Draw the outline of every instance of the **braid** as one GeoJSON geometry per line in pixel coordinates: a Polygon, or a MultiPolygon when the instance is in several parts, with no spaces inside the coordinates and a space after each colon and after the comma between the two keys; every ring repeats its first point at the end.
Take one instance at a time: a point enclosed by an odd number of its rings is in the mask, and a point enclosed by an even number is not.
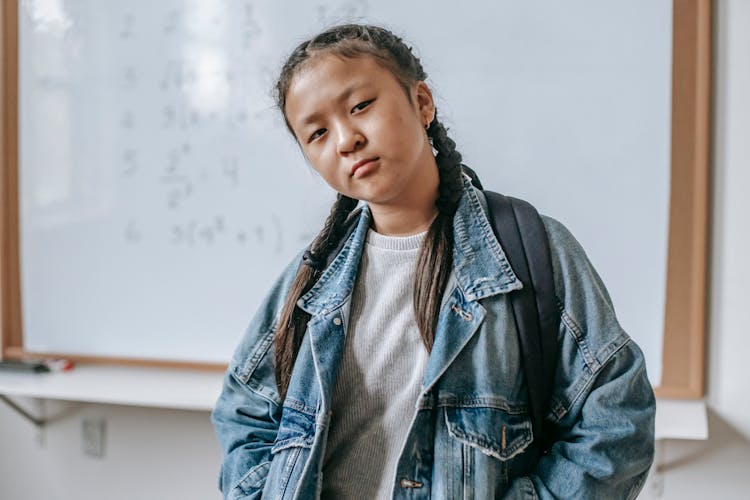
{"type": "Polygon", "coordinates": [[[339,193],[322,230],[312,243],[310,249],[305,252],[305,263],[316,270],[321,271],[325,264],[325,260],[333,249],[337,246],[345,229],[344,222],[357,205],[358,201],[339,193]]]}
{"type": "Polygon", "coordinates": [[[314,286],[320,277],[330,254],[341,239],[346,228],[345,221],[357,205],[357,200],[339,194],[321,231],[303,256],[303,263],[291,287],[280,316],[279,327],[274,340],[275,376],[281,399],[285,398],[294,365],[310,315],[297,306],[297,301],[314,286]]]}
{"type": "Polygon", "coordinates": [[[440,181],[436,203],[439,211],[453,215],[458,201],[462,193],[462,179],[461,168],[462,156],[456,149],[456,144],[447,134],[447,130],[437,118],[437,110],[435,116],[429,126],[427,133],[431,140],[433,148],[437,150],[436,161],[440,177],[440,181]]]}

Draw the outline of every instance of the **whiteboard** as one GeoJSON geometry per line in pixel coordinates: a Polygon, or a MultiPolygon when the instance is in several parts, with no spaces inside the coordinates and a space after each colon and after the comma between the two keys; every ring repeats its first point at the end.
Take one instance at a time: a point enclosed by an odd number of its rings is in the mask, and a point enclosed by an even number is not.
{"type": "Polygon", "coordinates": [[[447,124],[467,164],[477,171],[486,188],[523,198],[567,225],[581,242],[610,290],[622,325],[644,349],[652,383],[659,384],[664,316],[668,225],[672,8],[670,1],[469,2],[371,1],[286,2],[227,0],[102,1],[98,0],[27,0],[20,7],[20,169],[21,267],[24,344],[27,351],[204,362],[227,362],[253,313],[278,273],[318,232],[334,195],[305,162],[273,104],[271,89],[284,57],[297,43],[328,25],[345,20],[384,24],[406,38],[421,58],[436,98],[439,117],[447,124]]]}

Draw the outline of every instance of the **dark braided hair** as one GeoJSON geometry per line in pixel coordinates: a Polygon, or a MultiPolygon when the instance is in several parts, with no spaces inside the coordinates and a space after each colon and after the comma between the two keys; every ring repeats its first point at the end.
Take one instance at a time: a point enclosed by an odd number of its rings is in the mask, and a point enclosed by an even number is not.
{"type": "MultiPolygon", "coordinates": [[[[430,226],[421,246],[415,270],[413,304],[417,324],[424,344],[429,352],[432,348],[441,300],[452,267],[453,245],[453,218],[462,190],[461,157],[436,114],[426,131],[436,153],[435,157],[440,180],[436,202],[438,214],[430,226]]],[[[286,96],[292,80],[299,70],[316,55],[331,54],[346,58],[370,57],[394,75],[411,101],[410,88],[414,83],[426,80],[427,76],[419,60],[401,38],[379,26],[347,24],[332,27],[296,47],[283,66],[276,87],[276,99],[290,133],[294,133],[286,117],[286,96]]],[[[281,399],[285,399],[293,368],[310,315],[297,306],[298,299],[312,288],[319,278],[331,252],[335,249],[346,231],[345,221],[358,204],[357,200],[339,194],[322,229],[303,256],[303,263],[291,287],[282,310],[274,343],[276,379],[281,399]]]]}

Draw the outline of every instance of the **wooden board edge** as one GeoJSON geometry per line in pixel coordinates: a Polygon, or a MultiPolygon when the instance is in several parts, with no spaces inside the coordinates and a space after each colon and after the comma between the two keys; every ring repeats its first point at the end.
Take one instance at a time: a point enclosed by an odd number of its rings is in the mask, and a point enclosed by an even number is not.
{"type": "Polygon", "coordinates": [[[670,215],[665,316],[661,383],[656,393],[672,397],[701,398],[704,394],[705,337],[706,326],[709,192],[711,45],[712,0],[673,0],[673,18],[672,133],[671,150],[670,215]]]}
{"type": "Polygon", "coordinates": [[[3,357],[7,350],[23,345],[22,328],[21,324],[19,239],[18,164],[18,0],[5,0],[0,7],[0,66],[2,70],[0,77],[0,242],[0,336],[3,357]]]}

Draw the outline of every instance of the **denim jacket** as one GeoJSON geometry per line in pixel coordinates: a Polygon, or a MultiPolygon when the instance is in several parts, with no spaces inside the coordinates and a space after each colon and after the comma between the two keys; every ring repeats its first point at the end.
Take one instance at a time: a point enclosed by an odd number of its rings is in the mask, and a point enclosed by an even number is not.
{"type": "MultiPolygon", "coordinates": [[[[412,420],[398,463],[392,498],[426,499],[491,498],[634,498],[642,487],[653,457],[655,401],[640,349],[619,326],[606,289],[579,244],[560,222],[543,217],[550,240],[556,293],[562,318],[559,329],[559,357],[546,419],[555,426],[555,443],[542,457],[534,442],[518,339],[508,293],[521,287],[487,219],[484,197],[464,179],[464,192],[454,218],[453,273],[444,295],[435,337],[412,420]]],[[[322,467],[330,421],[331,398],[345,342],[351,296],[372,214],[365,205],[348,240],[312,289],[297,302],[311,315],[284,402],[279,399],[274,372],[273,340],[283,301],[301,262],[297,257],[282,274],[253,319],[230,364],[212,419],[224,455],[219,484],[226,499],[309,499],[319,497],[322,485],[322,467]]]]}

